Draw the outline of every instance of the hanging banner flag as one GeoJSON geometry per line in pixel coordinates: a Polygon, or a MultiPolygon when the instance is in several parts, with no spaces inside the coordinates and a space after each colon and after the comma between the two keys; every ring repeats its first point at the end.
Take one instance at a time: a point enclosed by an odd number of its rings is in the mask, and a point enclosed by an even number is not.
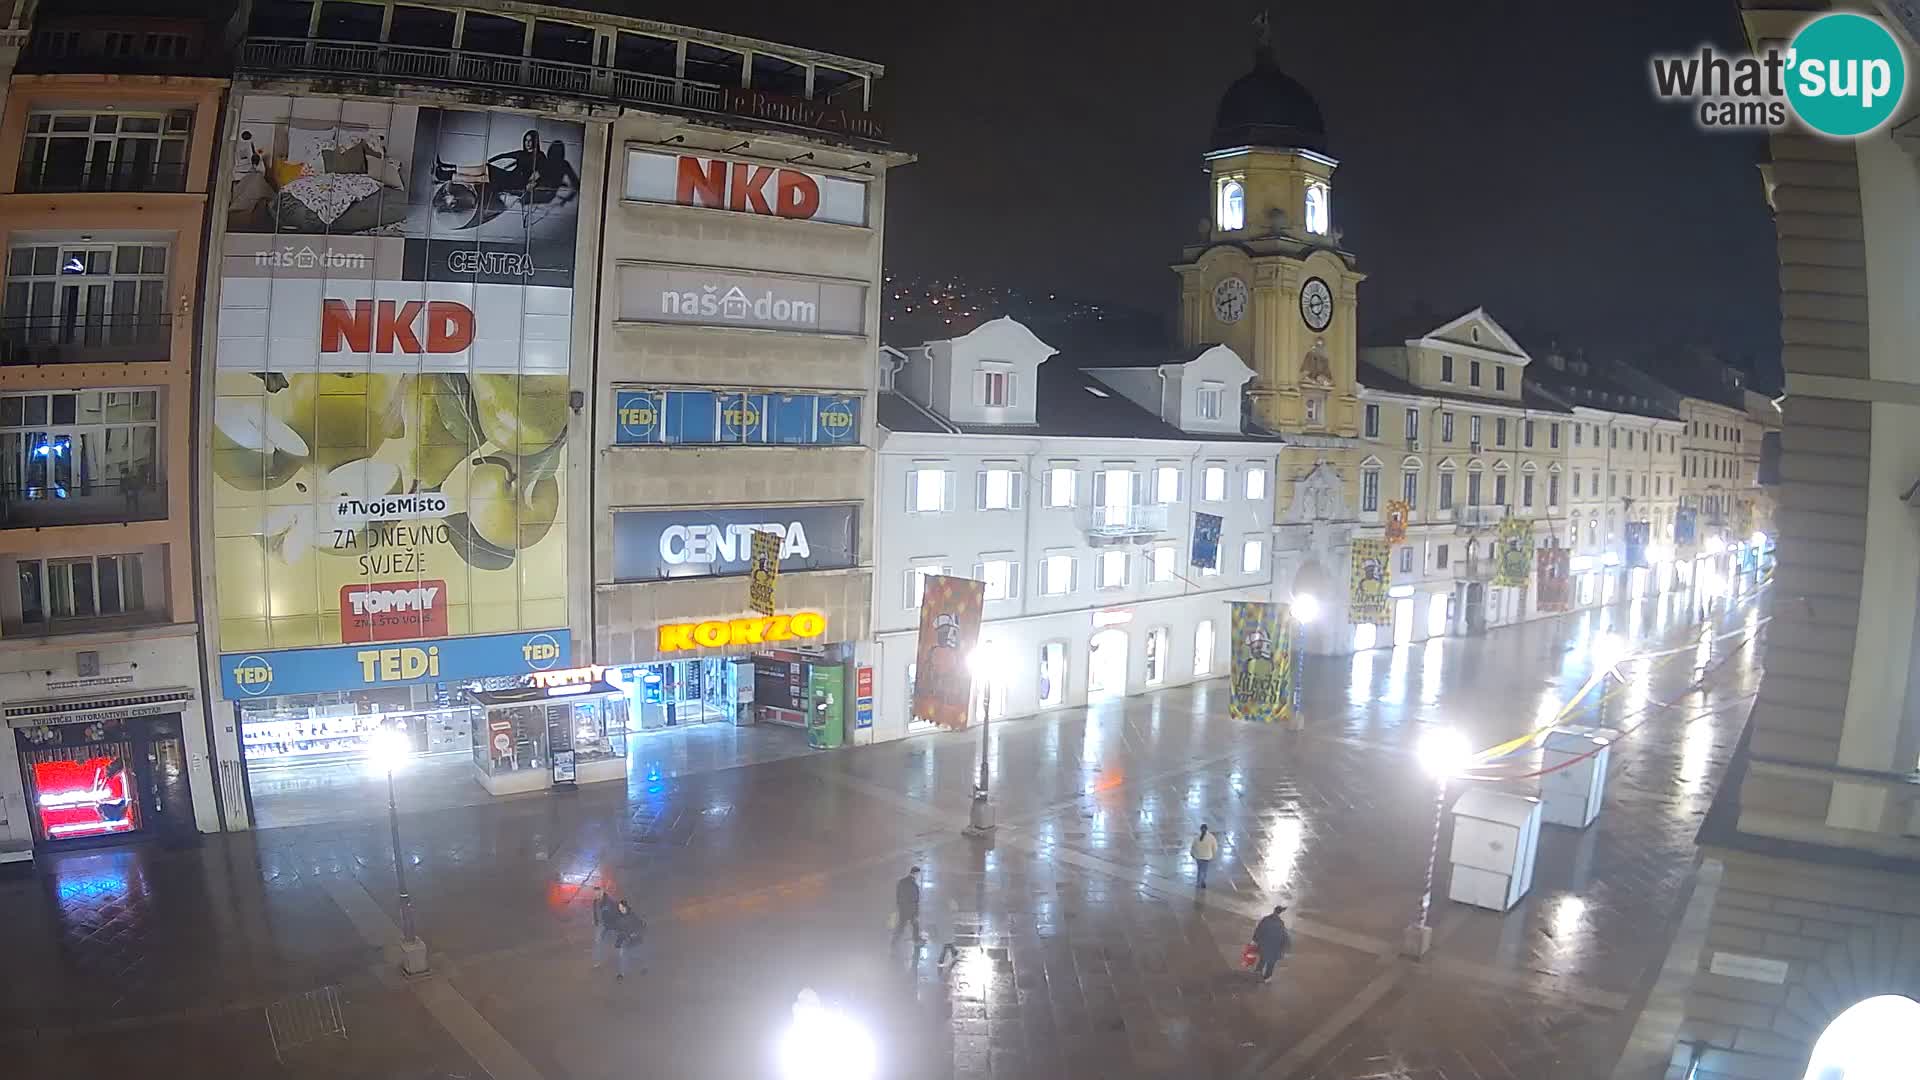
{"type": "Polygon", "coordinates": [[[1391,500],[1386,504],[1385,513],[1384,538],[1389,545],[1398,545],[1405,542],[1407,534],[1407,527],[1411,509],[1410,504],[1403,500],[1391,500]]]}
{"type": "Polygon", "coordinates": [[[1729,541],[1730,547],[1733,542],[1746,542],[1754,531],[1754,507],[1751,501],[1737,498],[1734,502],[1731,517],[1733,536],[1729,541]]]}
{"type": "Polygon", "coordinates": [[[1646,522],[1626,522],[1625,527],[1625,565],[1629,567],[1648,567],[1647,553],[1650,531],[1650,524],[1646,522]]]}
{"type": "Polygon", "coordinates": [[[976,645],[981,622],[985,583],[977,580],[944,576],[931,576],[924,579],[911,711],[913,719],[956,730],[966,728],[972,689],[968,659],[976,645]]]}
{"type": "Polygon", "coordinates": [[[1251,602],[1231,603],[1231,718],[1274,724],[1290,720],[1298,707],[1298,654],[1293,635],[1293,625],[1289,605],[1251,602]]]}
{"type": "Polygon", "coordinates": [[[1390,548],[1384,539],[1353,539],[1351,544],[1352,558],[1350,577],[1349,622],[1356,625],[1366,623],[1379,624],[1389,622],[1390,548]]]}
{"type": "Polygon", "coordinates": [[[751,534],[750,579],[750,609],[768,616],[774,614],[776,603],[776,588],[780,562],[780,553],[785,539],[781,535],[765,530],[756,530],[751,534]]]}
{"type": "Polygon", "coordinates": [[[1561,547],[1541,548],[1537,553],[1537,582],[1536,586],[1537,610],[1541,612],[1563,612],[1569,609],[1571,596],[1570,549],[1561,547]]]}
{"type": "Polygon", "coordinates": [[[1690,506],[1676,509],[1674,525],[1674,542],[1677,547],[1691,546],[1697,539],[1697,521],[1696,510],[1690,506]]]}
{"type": "Polygon", "coordinates": [[[1526,587],[1534,568],[1533,519],[1508,517],[1499,524],[1497,555],[1494,568],[1493,585],[1505,587],[1526,587]]]}
{"type": "Polygon", "coordinates": [[[1197,511],[1194,516],[1194,528],[1190,563],[1194,568],[1209,569],[1217,568],[1219,544],[1223,520],[1221,516],[1197,511]]]}

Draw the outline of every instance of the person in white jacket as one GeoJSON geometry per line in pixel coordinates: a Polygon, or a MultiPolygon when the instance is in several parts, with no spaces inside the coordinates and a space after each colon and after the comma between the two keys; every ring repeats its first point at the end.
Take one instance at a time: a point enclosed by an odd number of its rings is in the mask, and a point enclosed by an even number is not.
{"type": "Polygon", "coordinates": [[[1196,864],[1196,882],[1198,888],[1206,888],[1209,867],[1212,860],[1217,856],[1218,848],[1217,838],[1210,830],[1208,825],[1203,824],[1190,849],[1190,853],[1196,864]]]}

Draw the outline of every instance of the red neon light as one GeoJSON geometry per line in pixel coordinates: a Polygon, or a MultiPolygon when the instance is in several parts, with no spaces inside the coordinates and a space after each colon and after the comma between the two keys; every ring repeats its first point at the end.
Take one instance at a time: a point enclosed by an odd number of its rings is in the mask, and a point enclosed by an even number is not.
{"type": "Polygon", "coordinates": [[[41,761],[32,765],[35,794],[45,839],[58,839],[117,834],[139,829],[139,800],[130,797],[130,783],[125,762],[117,757],[100,756],[77,761],[41,761]]]}

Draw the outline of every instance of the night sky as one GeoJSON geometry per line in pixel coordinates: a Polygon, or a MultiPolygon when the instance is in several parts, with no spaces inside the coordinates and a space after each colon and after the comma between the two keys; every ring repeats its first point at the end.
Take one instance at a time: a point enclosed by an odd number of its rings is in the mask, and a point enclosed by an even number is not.
{"type": "MultiPolygon", "coordinates": [[[[1272,4],[1277,62],[1317,95],[1340,167],[1334,178],[1334,220],[1369,278],[1361,287],[1363,333],[1398,323],[1416,309],[1448,315],[1482,304],[1537,350],[1549,337],[1595,349],[1647,349],[1698,340],[1769,379],[1779,353],[1774,239],[1758,172],[1762,139],[1699,132],[1685,107],[1656,103],[1648,86],[1648,54],[1741,44],[1734,0],[1636,0],[1577,8],[1537,2],[1434,4],[1397,0],[1272,4]]],[[[686,8],[639,2],[635,11],[874,60],[888,68],[877,90],[895,144],[920,159],[891,176],[885,258],[890,271],[1062,292],[1172,315],[1176,284],[1168,267],[1207,213],[1202,160],[1219,94],[1250,67],[1253,1],[1110,5],[1044,0],[973,0],[952,4],[738,0],[723,10],[692,17],[686,8]]]]}

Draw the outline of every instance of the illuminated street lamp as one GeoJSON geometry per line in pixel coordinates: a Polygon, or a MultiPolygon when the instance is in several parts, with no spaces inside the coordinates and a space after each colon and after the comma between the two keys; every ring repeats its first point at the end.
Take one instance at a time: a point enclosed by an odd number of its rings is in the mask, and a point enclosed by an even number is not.
{"type": "Polygon", "coordinates": [[[402,972],[409,975],[424,975],[429,969],[426,946],[418,937],[413,906],[405,875],[393,774],[409,759],[411,747],[406,734],[400,730],[383,727],[371,736],[368,747],[368,758],[376,769],[385,773],[388,787],[390,827],[400,915],[402,972]]]}
{"type": "Polygon", "coordinates": [[[793,1022],[782,1036],[779,1047],[779,1062],[782,1076],[788,1080],[872,1080],[877,1071],[877,1053],[872,1036],[859,1022],[842,1010],[824,1004],[812,989],[803,989],[793,1007],[793,1022]]]}
{"type": "Polygon", "coordinates": [[[1448,783],[1454,777],[1462,774],[1473,763],[1474,755],[1470,742],[1462,732],[1452,729],[1435,729],[1423,734],[1416,746],[1416,757],[1421,767],[1436,783],[1436,809],[1424,888],[1416,920],[1405,929],[1402,953],[1413,958],[1423,957],[1432,947],[1432,930],[1429,919],[1441,832],[1445,811],[1448,783]]]}

